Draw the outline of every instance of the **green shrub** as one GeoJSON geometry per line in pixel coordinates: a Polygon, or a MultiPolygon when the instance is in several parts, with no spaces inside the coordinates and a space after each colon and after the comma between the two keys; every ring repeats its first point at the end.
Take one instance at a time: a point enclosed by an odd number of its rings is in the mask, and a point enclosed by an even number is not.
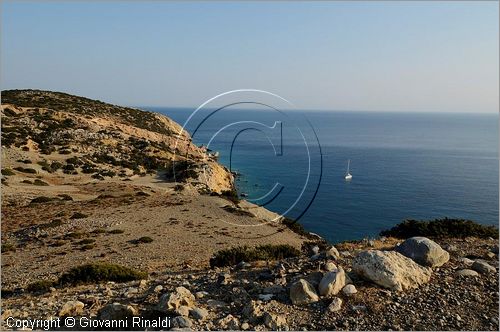
{"type": "Polygon", "coordinates": [[[241,216],[247,216],[254,217],[254,216],[251,212],[238,208],[228,205],[224,206],[223,205],[222,209],[233,214],[241,216]]]}
{"type": "Polygon", "coordinates": [[[143,243],[149,243],[153,242],[153,239],[151,237],[145,236],[144,237],[140,237],[140,238],[134,241],[134,243],[138,243],[136,244],[143,243]]]}
{"type": "Polygon", "coordinates": [[[32,204],[45,203],[50,202],[54,200],[54,198],[52,198],[44,196],[40,196],[31,200],[30,204],[32,204]]]}
{"type": "Polygon", "coordinates": [[[406,220],[390,229],[380,232],[380,236],[390,236],[403,239],[416,236],[445,237],[451,237],[462,238],[471,236],[473,237],[486,238],[490,237],[495,238],[499,238],[499,231],[497,227],[492,226],[482,225],[470,220],[444,218],[428,221],[406,220]]]}
{"type": "Polygon", "coordinates": [[[243,261],[248,262],[260,260],[278,260],[286,258],[299,256],[301,252],[293,246],[287,245],[262,245],[254,248],[250,248],[246,246],[229,248],[217,252],[210,260],[210,266],[214,267],[233,266],[243,261]]]}
{"type": "Polygon", "coordinates": [[[60,247],[66,244],[66,241],[62,240],[57,240],[53,242],[50,246],[55,247],[60,247]]]}
{"type": "Polygon", "coordinates": [[[47,292],[49,291],[52,286],[53,288],[55,284],[53,281],[45,280],[40,280],[30,284],[26,287],[29,292],[42,293],[47,292]]]}
{"type": "Polygon", "coordinates": [[[29,168],[19,167],[15,167],[14,170],[16,170],[20,172],[32,174],[36,174],[37,173],[35,169],[29,168]]]}
{"type": "Polygon", "coordinates": [[[124,282],[135,280],[145,279],[147,276],[146,272],[139,271],[126,267],[114,264],[106,263],[92,263],[72,268],[69,272],[64,273],[60,278],[58,283],[63,284],[71,284],[90,283],[107,281],[124,282]]]}
{"type": "Polygon", "coordinates": [[[32,185],[34,183],[30,180],[24,179],[26,180],[22,180],[21,183],[28,184],[32,185]]]}
{"type": "Polygon", "coordinates": [[[49,184],[44,181],[43,181],[39,179],[35,179],[33,183],[33,185],[42,186],[49,186],[49,184]]]}
{"type": "Polygon", "coordinates": [[[94,229],[91,233],[95,234],[99,234],[106,233],[106,230],[102,228],[96,228],[98,229],[94,229]]]}
{"type": "Polygon", "coordinates": [[[95,244],[85,244],[87,245],[83,245],[80,249],[86,251],[84,250],[89,250],[94,248],[95,246],[95,244]]]}
{"type": "Polygon", "coordinates": [[[40,229],[45,229],[54,228],[62,225],[63,223],[61,219],[55,219],[51,221],[52,222],[42,224],[40,225],[39,226],[40,229]]]}
{"type": "Polygon", "coordinates": [[[1,244],[1,252],[4,253],[6,252],[15,251],[15,245],[6,242],[1,244]]]}
{"type": "Polygon", "coordinates": [[[1,174],[5,176],[11,176],[17,174],[11,169],[5,168],[1,170],[1,174]]]}
{"type": "Polygon", "coordinates": [[[74,239],[78,239],[82,237],[83,237],[84,234],[81,232],[80,232],[74,231],[76,232],[72,232],[68,233],[64,236],[65,238],[74,239]]]}
{"type": "Polygon", "coordinates": [[[86,218],[89,216],[83,213],[77,212],[73,214],[70,218],[71,219],[79,219],[86,218]]]}
{"type": "Polygon", "coordinates": [[[124,233],[124,230],[118,229],[113,229],[115,230],[111,230],[107,233],[112,234],[120,234],[124,233]]]}
{"type": "Polygon", "coordinates": [[[90,239],[86,238],[88,239],[84,239],[78,242],[77,244],[81,245],[90,244],[94,243],[95,241],[94,239],[90,239]]]}
{"type": "Polygon", "coordinates": [[[222,191],[221,196],[222,197],[229,200],[234,203],[236,204],[239,203],[240,200],[236,190],[235,189],[231,189],[231,190],[222,191]]]}
{"type": "Polygon", "coordinates": [[[285,216],[281,222],[284,225],[289,229],[295,233],[299,235],[303,236],[309,239],[317,239],[317,237],[311,234],[307,231],[304,228],[299,222],[289,218],[286,217],[285,216]]]}

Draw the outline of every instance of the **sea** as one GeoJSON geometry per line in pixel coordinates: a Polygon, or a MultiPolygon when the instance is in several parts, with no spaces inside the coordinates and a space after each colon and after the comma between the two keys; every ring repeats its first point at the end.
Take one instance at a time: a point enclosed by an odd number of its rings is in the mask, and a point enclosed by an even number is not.
{"type": "Polygon", "coordinates": [[[376,237],[379,233],[407,219],[426,220],[445,217],[468,219],[487,225],[499,225],[499,205],[498,114],[428,113],[294,110],[285,112],[267,109],[227,108],[220,110],[202,110],[193,114],[194,108],[141,107],[148,110],[164,114],[180,124],[192,135],[194,143],[205,146],[213,153],[218,152],[219,161],[237,174],[237,190],[244,198],[278,213],[299,221],[306,229],[334,243],[341,241],[376,237]],[[345,181],[348,163],[352,180],[345,181]]]}

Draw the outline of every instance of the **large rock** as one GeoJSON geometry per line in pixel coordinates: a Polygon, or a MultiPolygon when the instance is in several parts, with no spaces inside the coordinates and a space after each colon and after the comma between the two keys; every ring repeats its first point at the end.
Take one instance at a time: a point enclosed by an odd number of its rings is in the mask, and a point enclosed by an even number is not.
{"type": "Polygon", "coordinates": [[[328,250],[327,250],[325,254],[326,254],[326,258],[328,258],[335,259],[335,260],[339,259],[340,255],[337,249],[333,246],[328,250]]]}
{"type": "Polygon", "coordinates": [[[487,274],[496,272],[496,268],[490,265],[486,262],[482,260],[476,260],[472,265],[472,269],[482,274],[487,274]]]}
{"type": "Polygon", "coordinates": [[[137,315],[137,310],[131,306],[118,303],[112,303],[114,304],[109,304],[103,307],[99,312],[97,316],[98,320],[121,320],[130,318],[137,315]]]}
{"type": "Polygon", "coordinates": [[[424,266],[437,267],[441,266],[449,260],[449,253],[443,249],[435,242],[427,238],[423,237],[413,237],[406,240],[394,250],[412,259],[416,262],[424,266]]]}
{"type": "Polygon", "coordinates": [[[291,286],[290,291],[290,298],[293,304],[299,305],[302,304],[306,304],[314,302],[318,302],[319,298],[315,290],[310,283],[303,279],[300,279],[291,286]]]}
{"type": "Polygon", "coordinates": [[[318,287],[320,295],[325,296],[330,296],[338,294],[341,289],[346,285],[346,279],[344,270],[340,266],[337,270],[328,272],[324,275],[318,287]]]}
{"type": "Polygon", "coordinates": [[[174,311],[182,306],[185,306],[189,308],[193,307],[195,301],[195,297],[193,295],[189,290],[181,286],[176,288],[174,292],[163,294],[160,298],[158,306],[158,309],[162,311],[174,311]]]}
{"type": "Polygon", "coordinates": [[[415,288],[429,281],[431,274],[431,270],[416,263],[412,260],[395,251],[390,251],[368,250],[360,253],[353,259],[353,270],[359,275],[383,287],[399,291],[410,288],[415,288]]]}

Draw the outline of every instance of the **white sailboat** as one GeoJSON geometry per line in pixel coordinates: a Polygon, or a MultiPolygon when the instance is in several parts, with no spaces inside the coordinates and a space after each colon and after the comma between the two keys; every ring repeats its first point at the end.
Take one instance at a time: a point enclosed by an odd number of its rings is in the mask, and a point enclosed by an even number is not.
{"type": "Polygon", "coordinates": [[[345,180],[348,181],[352,179],[352,175],[350,173],[350,159],[348,160],[347,171],[345,176],[345,180]]]}

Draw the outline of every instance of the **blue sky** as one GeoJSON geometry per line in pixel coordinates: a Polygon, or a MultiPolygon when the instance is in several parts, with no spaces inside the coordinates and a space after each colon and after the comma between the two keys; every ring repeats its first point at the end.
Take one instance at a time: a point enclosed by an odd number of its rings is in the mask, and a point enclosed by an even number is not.
{"type": "Polygon", "coordinates": [[[499,67],[498,2],[254,2],[225,2],[201,3],[116,1],[112,2],[26,2],[2,1],[1,89],[32,88],[63,91],[123,105],[172,106],[196,107],[209,98],[225,91],[242,88],[252,88],[270,91],[290,100],[300,109],[346,110],[499,112],[499,67]]]}

